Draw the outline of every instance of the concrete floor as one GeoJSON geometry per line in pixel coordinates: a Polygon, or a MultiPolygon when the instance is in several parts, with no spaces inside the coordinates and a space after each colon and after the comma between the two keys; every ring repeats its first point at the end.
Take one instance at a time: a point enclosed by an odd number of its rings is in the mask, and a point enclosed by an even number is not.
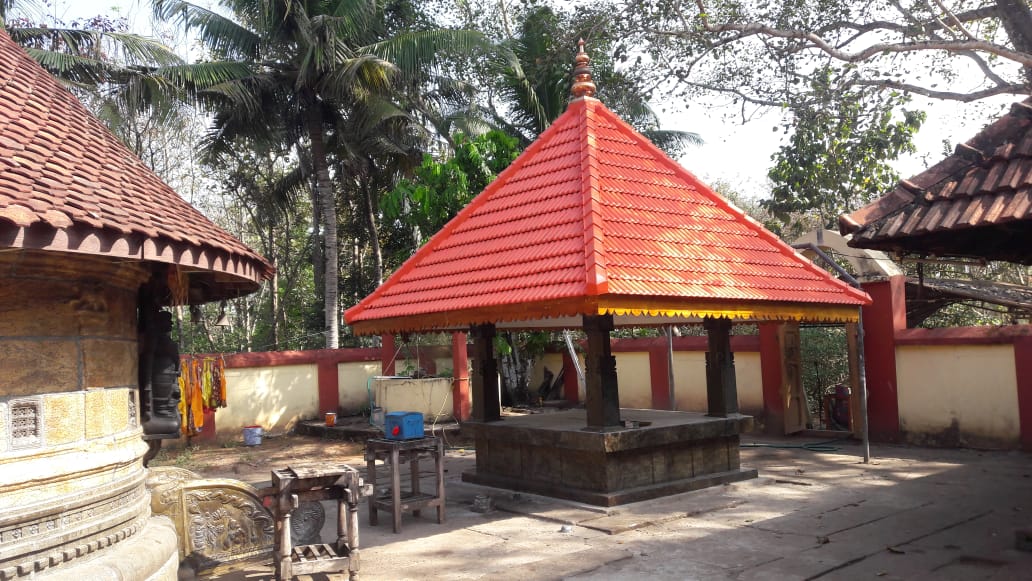
{"type": "MultiPolygon", "coordinates": [[[[846,442],[827,452],[799,449],[802,439],[758,440],[745,436],[742,456],[742,466],[759,468],[759,479],[607,509],[477,486],[459,481],[462,471],[474,468],[473,450],[452,450],[447,459],[447,523],[438,525],[431,509],[418,518],[405,514],[401,535],[392,533],[389,516],[381,514],[379,527],[369,527],[364,503],[361,513],[361,579],[365,581],[444,579],[527,580],[563,579],[578,580],[779,580],[824,579],[1032,580],[1032,552],[1015,550],[1018,535],[1032,535],[1032,454],[873,446],[871,464],[861,464],[860,447],[846,442]],[[495,509],[487,514],[471,511],[476,496],[490,496],[495,509]]],[[[233,581],[271,578],[270,567],[255,562],[207,577],[233,581]]],[[[334,524],[323,528],[323,541],[332,540],[334,524]]],[[[346,577],[315,575],[310,579],[335,580],[346,577]]],[[[427,472],[424,489],[431,487],[427,472]]]]}

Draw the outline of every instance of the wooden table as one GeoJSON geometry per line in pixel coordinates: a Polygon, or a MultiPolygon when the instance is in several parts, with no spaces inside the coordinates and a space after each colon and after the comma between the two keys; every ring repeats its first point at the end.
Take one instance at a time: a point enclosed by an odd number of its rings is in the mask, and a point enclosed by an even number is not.
{"type": "Polygon", "coordinates": [[[274,551],[277,581],[286,581],[297,575],[309,574],[317,572],[348,572],[350,581],[358,581],[359,566],[358,504],[361,496],[371,495],[372,487],[364,484],[357,470],[346,465],[293,468],[272,471],[273,512],[275,524],[274,551]],[[336,500],[338,505],[337,538],[334,544],[318,544],[293,547],[290,532],[291,511],[298,507],[301,501],[336,500]]]}
{"type": "Polygon", "coordinates": [[[408,440],[369,439],[366,446],[367,478],[374,488],[374,494],[369,497],[369,523],[372,527],[378,524],[377,509],[391,512],[393,517],[393,531],[398,534],[401,530],[401,516],[403,512],[412,511],[415,516],[419,516],[422,508],[437,508],[437,522],[442,525],[445,521],[444,446],[442,438],[432,437],[408,440]],[[428,455],[434,459],[436,479],[436,489],[434,494],[423,493],[420,489],[419,474],[419,460],[428,455]],[[391,477],[391,493],[390,497],[380,498],[376,492],[377,480],[375,463],[379,458],[389,465],[391,477]],[[403,462],[410,462],[411,487],[408,492],[402,493],[400,467],[403,462]]]}

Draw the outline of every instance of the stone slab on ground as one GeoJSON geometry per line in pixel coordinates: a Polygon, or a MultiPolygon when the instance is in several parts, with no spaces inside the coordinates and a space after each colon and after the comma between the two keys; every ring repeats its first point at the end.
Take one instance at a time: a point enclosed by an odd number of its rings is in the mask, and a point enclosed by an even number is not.
{"type": "MultiPolygon", "coordinates": [[[[447,522],[439,526],[432,511],[403,517],[401,534],[394,535],[387,518],[378,527],[368,527],[364,502],[360,514],[362,581],[502,579],[559,579],[605,581],[621,579],[728,581],[821,579],[1032,580],[1032,553],[1015,549],[1015,531],[1032,529],[1032,454],[920,449],[889,446],[873,446],[874,463],[862,464],[857,446],[841,445],[837,451],[823,452],[775,448],[742,448],[743,463],[758,468],[761,478],[670,497],[604,509],[458,482],[459,474],[473,465],[473,454],[450,451],[446,462],[447,522]],[[492,495],[499,510],[481,514],[472,510],[477,495],[492,495]]],[[[251,569],[209,578],[231,581],[271,579],[271,567],[251,564],[251,569]]],[[[318,576],[310,581],[339,581],[343,576],[318,576]]],[[[765,440],[772,444],[795,444],[798,440],[765,440]]]]}

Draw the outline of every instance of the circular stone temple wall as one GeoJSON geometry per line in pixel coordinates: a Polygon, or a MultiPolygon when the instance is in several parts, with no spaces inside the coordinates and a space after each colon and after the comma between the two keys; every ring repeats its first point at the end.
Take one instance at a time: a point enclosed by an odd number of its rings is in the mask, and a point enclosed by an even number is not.
{"type": "Polygon", "coordinates": [[[139,419],[138,389],[137,290],[150,274],[136,261],[118,261],[81,254],[0,250],[0,581],[28,578],[103,580],[174,580],[178,564],[177,540],[171,520],[151,516],[142,458],[146,450],[139,419]]]}

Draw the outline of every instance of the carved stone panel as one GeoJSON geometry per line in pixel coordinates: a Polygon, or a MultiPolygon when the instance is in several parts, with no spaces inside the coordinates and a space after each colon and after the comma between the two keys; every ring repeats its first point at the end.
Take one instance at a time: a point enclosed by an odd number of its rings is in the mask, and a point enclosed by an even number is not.
{"type": "Polygon", "coordinates": [[[219,487],[220,488],[184,490],[184,500],[186,523],[188,527],[187,545],[189,554],[203,556],[202,565],[208,560],[221,563],[247,557],[268,551],[272,547],[274,526],[272,517],[257,499],[241,492],[219,487]]]}
{"type": "Polygon", "coordinates": [[[174,520],[179,538],[181,558],[191,557],[201,570],[220,564],[271,552],[273,543],[274,525],[271,513],[263,506],[257,490],[243,482],[226,479],[204,479],[195,473],[180,468],[162,467],[149,469],[148,487],[152,493],[151,504],[154,514],[164,515],[174,520]]]}
{"type": "Polygon", "coordinates": [[[10,446],[15,449],[37,447],[42,445],[43,413],[42,401],[38,398],[11,400],[8,404],[10,420],[10,446]]]}

